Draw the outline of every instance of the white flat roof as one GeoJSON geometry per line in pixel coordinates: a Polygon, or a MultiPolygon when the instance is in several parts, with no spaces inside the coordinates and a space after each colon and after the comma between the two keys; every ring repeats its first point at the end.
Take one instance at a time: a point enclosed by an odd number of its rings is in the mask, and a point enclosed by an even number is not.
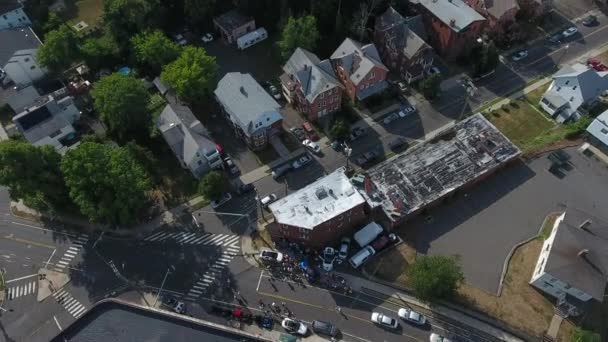
{"type": "Polygon", "coordinates": [[[277,223],[290,225],[308,229],[313,229],[318,225],[335,217],[365,202],[364,198],[352,184],[344,172],[344,168],[340,168],[332,173],[285,197],[269,205],[269,207],[275,218],[277,223]]]}

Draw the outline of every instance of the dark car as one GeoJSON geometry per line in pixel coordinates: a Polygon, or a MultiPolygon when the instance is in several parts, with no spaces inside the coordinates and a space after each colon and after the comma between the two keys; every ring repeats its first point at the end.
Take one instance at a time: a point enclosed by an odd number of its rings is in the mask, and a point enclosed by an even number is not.
{"type": "Polygon", "coordinates": [[[592,26],[598,23],[597,18],[598,17],[591,15],[588,16],[582,20],[582,24],[586,26],[592,26]]]}
{"type": "Polygon", "coordinates": [[[335,325],[329,322],[316,320],[312,322],[312,329],[316,334],[325,335],[331,337],[337,337],[339,331],[335,325]]]}
{"type": "Polygon", "coordinates": [[[386,248],[393,243],[394,243],[398,240],[394,234],[390,234],[388,235],[382,235],[372,242],[370,244],[376,253],[386,248]]]}
{"type": "Polygon", "coordinates": [[[306,139],[307,139],[305,132],[302,128],[296,127],[292,127],[291,129],[290,127],[290,131],[300,142],[306,139]]]}
{"type": "Polygon", "coordinates": [[[548,41],[554,44],[559,44],[563,38],[563,37],[562,33],[557,33],[548,38],[548,41]]]}
{"type": "Polygon", "coordinates": [[[356,127],[356,128],[352,130],[350,135],[349,137],[350,141],[354,141],[365,135],[365,129],[364,129],[360,127],[356,127]]]}
{"type": "Polygon", "coordinates": [[[405,138],[401,137],[398,137],[389,142],[389,145],[390,149],[395,150],[401,149],[402,148],[407,149],[405,148],[409,147],[409,144],[405,138]]]}
{"type": "Polygon", "coordinates": [[[336,140],[337,141],[334,141],[330,144],[331,148],[337,152],[338,152],[342,151],[343,147],[344,147],[342,143],[336,140]]]}
{"type": "Polygon", "coordinates": [[[365,153],[364,154],[365,158],[367,158],[368,162],[375,160],[379,155],[379,153],[375,151],[370,151],[365,153]]]}
{"type": "Polygon", "coordinates": [[[230,157],[226,157],[224,160],[225,167],[228,172],[232,175],[238,175],[240,172],[239,168],[236,165],[230,157]]]}
{"type": "Polygon", "coordinates": [[[258,315],[254,317],[256,322],[260,327],[267,329],[272,330],[274,323],[274,321],[272,317],[267,315],[261,316],[263,315],[258,315]]]}
{"type": "Polygon", "coordinates": [[[249,183],[250,184],[241,184],[236,190],[237,194],[241,195],[242,194],[250,192],[254,190],[254,188],[253,184],[249,183]]]}

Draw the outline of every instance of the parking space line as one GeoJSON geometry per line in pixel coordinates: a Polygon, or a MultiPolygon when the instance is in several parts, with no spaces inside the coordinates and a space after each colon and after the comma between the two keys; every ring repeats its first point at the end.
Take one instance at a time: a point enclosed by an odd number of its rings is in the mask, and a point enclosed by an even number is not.
{"type": "Polygon", "coordinates": [[[25,276],[18,278],[12,279],[5,282],[6,284],[21,280],[26,279],[33,277],[35,277],[39,275],[37,274],[33,274],[31,275],[25,276]]]}

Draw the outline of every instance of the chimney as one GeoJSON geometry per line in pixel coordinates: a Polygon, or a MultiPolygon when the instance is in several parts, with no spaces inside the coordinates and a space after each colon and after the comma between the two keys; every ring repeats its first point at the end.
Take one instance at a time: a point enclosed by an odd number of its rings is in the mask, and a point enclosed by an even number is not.
{"type": "Polygon", "coordinates": [[[450,25],[451,27],[455,27],[456,21],[455,19],[451,19],[450,21],[450,25]]]}
{"type": "Polygon", "coordinates": [[[307,205],[306,207],[305,205],[305,209],[308,214],[312,215],[312,213],[307,205]]]}
{"type": "Polygon", "coordinates": [[[241,89],[239,89],[242,94],[246,97],[248,97],[248,95],[246,91],[242,85],[240,88],[241,89]]]}
{"type": "Polygon", "coordinates": [[[580,250],[577,254],[577,256],[582,257],[580,258],[586,259],[586,257],[589,252],[589,250],[587,249],[584,249],[580,250]]]}
{"type": "Polygon", "coordinates": [[[579,229],[584,230],[584,231],[593,235],[595,235],[589,228],[589,227],[592,223],[592,221],[588,219],[579,225],[579,229]]]}

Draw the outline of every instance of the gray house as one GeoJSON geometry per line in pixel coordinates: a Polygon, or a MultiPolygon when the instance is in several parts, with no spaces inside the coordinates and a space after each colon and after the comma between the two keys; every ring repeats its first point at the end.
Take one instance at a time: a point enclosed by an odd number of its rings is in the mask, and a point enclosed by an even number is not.
{"type": "Polygon", "coordinates": [[[174,103],[170,103],[163,110],[157,122],[157,126],[167,143],[183,167],[190,170],[195,177],[199,178],[211,170],[222,166],[222,160],[216,144],[211,139],[208,132],[198,119],[196,119],[192,112],[188,107],[174,103]]]}

